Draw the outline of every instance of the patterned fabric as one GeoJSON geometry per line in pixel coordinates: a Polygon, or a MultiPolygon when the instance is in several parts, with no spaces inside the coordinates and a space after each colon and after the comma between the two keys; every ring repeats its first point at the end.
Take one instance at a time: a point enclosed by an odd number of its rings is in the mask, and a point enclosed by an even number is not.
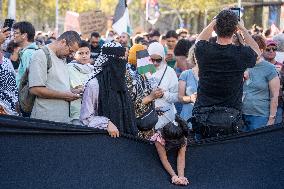
{"type": "Polygon", "coordinates": [[[8,58],[2,57],[2,61],[0,64],[0,76],[1,74],[0,81],[0,106],[4,109],[7,114],[16,115],[17,115],[16,111],[16,107],[18,100],[18,93],[16,83],[16,74],[13,68],[12,64],[8,58]]]}
{"type": "Polygon", "coordinates": [[[105,54],[103,51],[103,49],[111,47],[122,47],[120,43],[113,41],[111,42],[105,43],[102,47],[102,49],[99,55],[94,64],[94,71],[92,76],[91,79],[95,78],[97,74],[101,72],[102,71],[102,67],[103,63],[107,62],[109,58],[109,56],[115,57],[113,56],[115,55],[109,54],[105,54]]]}
{"type": "Polygon", "coordinates": [[[151,138],[150,141],[155,142],[157,141],[158,142],[162,145],[165,146],[165,141],[162,136],[160,132],[155,133],[151,138]]]}
{"type": "Polygon", "coordinates": [[[152,103],[150,103],[146,105],[142,103],[143,98],[147,96],[151,93],[152,89],[151,85],[148,81],[148,80],[138,73],[138,72],[133,65],[127,64],[126,69],[126,82],[128,90],[131,96],[131,99],[134,104],[135,114],[136,118],[140,117],[150,108],[151,104],[152,103]]]}
{"type": "Polygon", "coordinates": [[[138,133],[138,137],[143,139],[151,141],[151,138],[154,136],[155,132],[154,128],[148,131],[139,131],[138,133]]]}

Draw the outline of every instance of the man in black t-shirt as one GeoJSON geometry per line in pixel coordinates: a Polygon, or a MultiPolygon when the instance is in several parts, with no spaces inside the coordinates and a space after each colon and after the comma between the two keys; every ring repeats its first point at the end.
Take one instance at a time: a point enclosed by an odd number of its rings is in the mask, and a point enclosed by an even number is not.
{"type": "Polygon", "coordinates": [[[201,33],[198,37],[196,41],[195,57],[196,57],[199,69],[199,83],[196,102],[193,111],[193,127],[197,133],[201,134],[203,138],[232,133],[232,129],[226,133],[226,132],[221,126],[231,128],[240,124],[240,120],[243,88],[243,75],[245,70],[252,67],[257,63],[257,59],[261,53],[256,42],[252,38],[243,24],[243,21],[238,22],[238,18],[235,13],[229,10],[222,10],[217,16],[201,33]],[[242,33],[247,46],[236,46],[232,44],[232,35],[239,29],[242,33]],[[213,44],[208,41],[214,29],[217,34],[217,42],[213,44]]]}
{"type": "Polygon", "coordinates": [[[101,39],[101,37],[99,33],[97,32],[93,32],[91,35],[90,41],[91,47],[91,58],[94,62],[96,60],[99,55],[101,51],[102,42],[103,43],[104,43],[101,39]]]}

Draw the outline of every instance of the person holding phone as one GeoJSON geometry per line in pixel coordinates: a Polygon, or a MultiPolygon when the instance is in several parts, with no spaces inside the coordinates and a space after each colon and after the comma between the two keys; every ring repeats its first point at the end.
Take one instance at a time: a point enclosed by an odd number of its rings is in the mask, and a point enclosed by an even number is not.
{"type": "MultiPolygon", "coordinates": [[[[74,56],[75,60],[71,61],[68,65],[68,71],[70,79],[70,84],[72,89],[77,90],[76,94],[82,94],[85,83],[86,83],[92,74],[94,67],[91,63],[92,59],[89,57],[91,57],[90,44],[86,41],[81,41],[79,45],[79,48],[74,56]]],[[[79,121],[81,106],[82,98],[80,98],[70,103],[70,114],[71,122],[74,124],[81,124],[80,119],[79,121]]]]}
{"type": "Polygon", "coordinates": [[[243,78],[245,70],[248,68],[254,67],[261,55],[261,52],[258,45],[251,36],[246,29],[242,20],[239,21],[237,16],[232,10],[222,10],[210,24],[201,32],[196,41],[195,55],[199,66],[199,80],[197,94],[197,99],[194,105],[192,125],[194,130],[197,134],[201,134],[203,138],[214,137],[238,132],[240,127],[242,126],[242,121],[241,117],[243,88],[243,78]],[[233,42],[233,35],[237,30],[241,30],[246,45],[237,46],[232,44],[233,42]],[[215,31],[217,35],[217,42],[214,44],[208,41],[211,36],[213,31],[215,31]]]}
{"type": "Polygon", "coordinates": [[[158,87],[163,91],[155,101],[155,106],[158,110],[159,108],[163,109],[165,108],[170,110],[164,112],[163,116],[159,116],[159,118],[158,122],[155,127],[156,130],[163,127],[165,125],[169,122],[174,121],[175,119],[176,110],[174,104],[174,103],[178,101],[178,79],[174,70],[174,69],[167,65],[165,61],[165,55],[164,48],[160,43],[156,42],[149,44],[148,50],[150,57],[151,60],[156,68],[157,71],[152,75],[157,81],[159,83],[158,87]]]}
{"type": "MultiPolygon", "coordinates": [[[[16,74],[13,68],[13,66],[9,59],[3,56],[3,55],[0,51],[0,104],[0,116],[1,114],[12,115],[18,115],[18,94],[15,77],[16,77],[16,74]]],[[[1,46],[8,37],[9,37],[10,33],[7,27],[6,28],[2,28],[0,32],[0,44],[1,46]]]]}

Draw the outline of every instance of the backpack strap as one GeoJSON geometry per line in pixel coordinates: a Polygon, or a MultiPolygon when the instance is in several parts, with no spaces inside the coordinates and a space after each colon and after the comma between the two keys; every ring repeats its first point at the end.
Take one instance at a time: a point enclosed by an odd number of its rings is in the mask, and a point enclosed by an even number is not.
{"type": "Polygon", "coordinates": [[[49,51],[47,47],[45,46],[41,48],[45,54],[46,55],[47,63],[47,71],[52,67],[51,56],[49,51]]]}

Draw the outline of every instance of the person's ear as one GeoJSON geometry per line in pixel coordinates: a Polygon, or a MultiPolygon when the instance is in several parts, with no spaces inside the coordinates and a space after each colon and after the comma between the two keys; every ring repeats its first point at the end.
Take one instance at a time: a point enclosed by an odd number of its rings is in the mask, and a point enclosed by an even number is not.
{"type": "Polygon", "coordinates": [[[213,29],[216,33],[216,25],[215,26],[214,24],[213,29]]]}
{"type": "Polygon", "coordinates": [[[27,38],[28,40],[27,33],[23,33],[25,34],[22,34],[22,38],[27,38]]]}

